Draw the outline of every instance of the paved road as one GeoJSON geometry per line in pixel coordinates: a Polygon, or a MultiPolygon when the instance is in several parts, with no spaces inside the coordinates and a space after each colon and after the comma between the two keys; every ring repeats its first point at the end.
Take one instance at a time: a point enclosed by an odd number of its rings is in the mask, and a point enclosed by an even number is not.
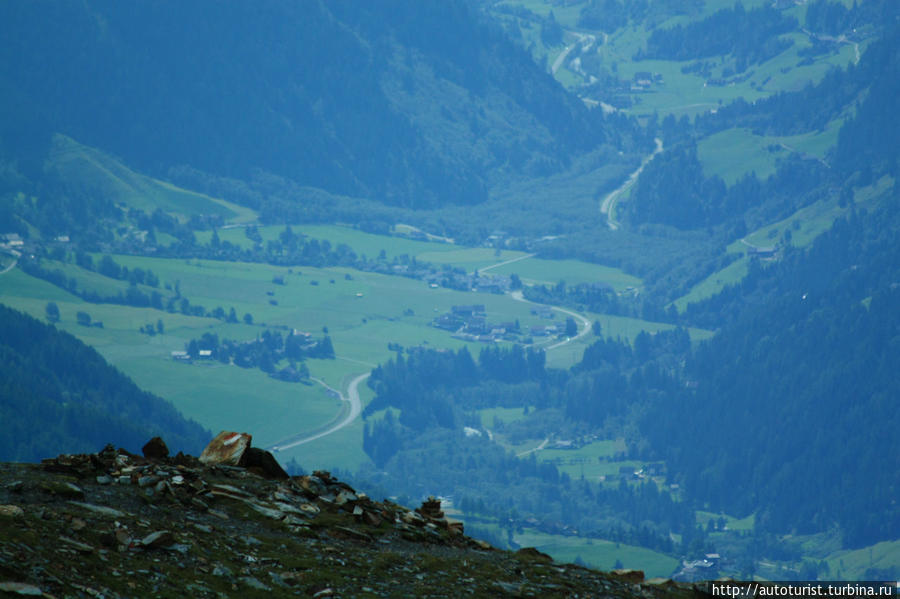
{"type": "Polygon", "coordinates": [[[572,31],[568,32],[580,38],[575,42],[567,46],[558,56],[553,63],[551,67],[551,72],[555,75],[559,68],[560,68],[571,51],[583,43],[585,39],[589,39],[592,44],[594,40],[594,36],[587,34],[583,34],[572,31]]]}
{"type": "Polygon", "coordinates": [[[4,274],[10,271],[17,266],[18,260],[21,254],[14,250],[10,250],[12,253],[14,259],[12,263],[2,270],[0,270],[0,275],[4,274]]]}
{"type": "MultiPolygon", "coordinates": [[[[573,311],[555,306],[551,306],[552,310],[571,316],[581,322],[582,327],[576,335],[544,348],[546,350],[551,350],[567,344],[586,335],[591,329],[591,323],[587,318],[573,311]]],[[[522,291],[514,291],[509,294],[515,300],[533,304],[533,302],[524,298],[522,291]]]]}
{"type": "Polygon", "coordinates": [[[304,437],[288,439],[272,446],[270,450],[278,449],[280,451],[288,449],[313,441],[331,434],[351,424],[360,414],[362,409],[358,391],[358,386],[371,375],[367,372],[356,377],[349,383],[347,397],[337,390],[330,387],[321,380],[316,380],[320,384],[338,394],[343,402],[349,402],[349,410],[347,406],[342,406],[343,419],[339,413],[337,424],[326,425],[325,430],[310,434],[304,437]]]}
{"type": "Polygon", "coordinates": [[[533,252],[522,256],[511,259],[501,262],[479,269],[479,273],[486,272],[494,268],[517,262],[529,258],[536,256],[533,252]]]}
{"type": "Polygon", "coordinates": [[[653,152],[644,158],[639,168],[631,174],[627,180],[618,188],[606,196],[602,202],[600,208],[601,213],[606,215],[609,228],[613,230],[617,230],[621,224],[612,218],[613,210],[618,197],[632,185],[636,182],[641,173],[650,161],[658,154],[663,151],[663,143],[660,138],[656,138],[655,141],[656,146],[653,152]]]}
{"type": "Polygon", "coordinates": [[[545,448],[549,441],[549,437],[543,440],[541,444],[536,447],[529,450],[526,450],[517,454],[516,453],[517,457],[521,457],[533,452],[539,451],[545,448]]]}

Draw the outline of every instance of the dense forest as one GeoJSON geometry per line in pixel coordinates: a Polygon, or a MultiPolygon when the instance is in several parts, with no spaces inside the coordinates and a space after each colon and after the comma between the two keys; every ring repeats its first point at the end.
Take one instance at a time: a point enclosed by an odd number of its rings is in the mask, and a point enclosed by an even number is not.
{"type": "Polygon", "coordinates": [[[796,20],[783,14],[775,8],[768,5],[747,11],[739,1],[733,8],[721,10],[700,21],[693,22],[686,26],[678,25],[668,29],[655,29],[647,41],[647,50],[640,54],[642,58],[664,58],[670,60],[687,60],[707,58],[712,56],[733,54],[736,62],[736,72],[741,73],[751,64],[763,62],[782,52],[792,42],[778,38],[779,35],[795,29],[798,24],[796,20]]]}
{"type": "Polygon", "coordinates": [[[0,57],[0,79],[11,93],[2,96],[4,118],[0,135],[8,151],[15,151],[25,172],[38,173],[51,133],[60,132],[118,155],[139,168],[158,175],[180,164],[220,175],[246,179],[258,170],[334,193],[375,199],[395,205],[422,207],[483,202],[491,180],[501,173],[546,174],[566,165],[576,153],[591,149],[605,139],[603,119],[564,92],[500,31],[479,17],[461,0],[426,6],[405,2],[267,2],[260,6],[139,2],[127,4],[94,0],[85,4],[52,3],[45,6],[13,2],[0,7],[6,50],[0,57]]]}
{"type": "Polygon", "coordinates": [[[152,436],[163,435],[172,451],[183,451],[198,455],[210,438],[210,434],[193,421],[187,421],[166,401],[139,389],[132,381],[110,365],[94,350],[72,336],[14,310],[0,305],[0,403],[0,419],[4,424],[4,433],[0,439],[0,461],[35,461],[61,453],[94,452],[110,442],[136,453],[152,436]]]}

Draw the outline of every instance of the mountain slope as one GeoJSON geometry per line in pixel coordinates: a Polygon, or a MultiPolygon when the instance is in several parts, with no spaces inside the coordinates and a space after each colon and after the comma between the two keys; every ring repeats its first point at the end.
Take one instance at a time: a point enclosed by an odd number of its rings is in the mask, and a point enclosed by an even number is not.
{"type": "Polygon", "coordinates": [[[176,450],[198,451],[209,434],[193,421],[187,421],[167,402],[137,388],[131,380],[106,363],[98,353],[70,335],[0,304],[0,405],[0,419],[4,424],[4,433],[0,438],[0,460],[34,461],[65,448],[96,449],[108,442],[135,450],[151,436],[165,433],[176,450]]]}
{"type": "Polygon", "coordinates": [[[121,156],[127,163],[157,176],[173,165],[186,164],[212,173],[246,178],[256,168],[330,191],[414,207],[481,202],[486,196],[490,169],[505,168],[520,174],[560,167],[577,151],[593,147],[603,139],[600,116],[589,113],[577,99],[569,96],[504,36],[476,20],[461,0],[426,6],[387,0],[368,4],[270,1],[252,4],[149,2],[122,3],[94,0],[83,3],[4,3],[0,8],[5,47],[0,56],[0,82],[6,90],[1,106],[9,118],[0,131],[7,146],[32,146],[36,156],[51,132],[61,132],[90,146],[121,156]]]}

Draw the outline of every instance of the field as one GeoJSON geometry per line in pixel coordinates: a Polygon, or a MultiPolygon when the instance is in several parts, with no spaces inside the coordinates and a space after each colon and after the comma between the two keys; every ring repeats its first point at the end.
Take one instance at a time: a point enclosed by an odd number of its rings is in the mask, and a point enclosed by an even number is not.
{"type": "MultiPolygon", "coordinates": [[[[595,283],[600,282],[610,285],[619,292],[627,287],[639,287],[644,283],[641,279],[615,268],[573,260],[546,260],[533,257],[529,257],[517,261],[490,269],[490,273],[510,275],[516,273],[526,284],[543,284],[554,285],[563,279],[567,285],[576,285],[582,283],[595,283]]],[[[504,252],[505,256],[514,252],[504,252]]]]}
{"type": "Polygon", "coordinates": [[[499,420],[505,423],[510,423],[527,417],[522,408],[488,408],[486,409],[478,410],[481,420],[481,426],[489,429],[495,427],[495,421],[499,420]]]}
{"type": "Polygon", "coordinates": [[[843,580],[862,580],[867,570],[871,568],[887,570],[892,568],[895,573],[900,569],[900,540],[896,541],[882,542],[872,546],[856,550],[842,550],[829,555],[826,560],[831,572],[835,574],[834,579],[843,580]]]}
{"type": "MultiPolygon", "coordinates": [[[[747,71],[753,71],[748,80],[723,86],[706,85],[706,78],[690,73],[682,73],[681,69],[694,61],[634,60],[636,53],[645,47],[651,31],[630,24],[607,35],[598,31],[589,32],[577,26],[579,15],[586,2],[558,3],[547,0],[508,0],[500,4],[523,7],[544,18],[552,11],[556,20],[567,30],[594,34],[598,40],[588,52],[598,57],[602,69],[615,73],[620,79],[628,81],[638,72],[645,71],[662,75],[663,81],[654,84],[647,90],[629,93],[635,105],[626,112],[647,117],[657,111],[662,116],[673,114],[677,117],[706,112],[741,96],[749,102],[778,92],[798,90],[810,83],[817,83],[833,65],[843,67],[857,60],[856,48],[850,43],[841,44],[831,53],[814,57],[811,64],[802,65],[799,51],[812,45],[807,36],[799,31],[783,35],[794,44],[775,57],[761,64],[751,65],[747,71]]],[[[537,61],[550,66],[564,48],[546,48],[540,44],[539,27],[523,29],[524,45],[530,48],[537,61]]],[[[564,66],[554,74],[560,83],[575,91],[582,85],[584,77],[564,66]]],[[[719,10],[735,6],[733,0],[708,0],[696,19],[704,18],[719,10]]],[[[717,61],[711,77],[722,77],[724,68],[733,66],[734,59],[729,55],[717,61]]],[[[686,16],[676,16],[656,25],[657,29],[688,23],[686,16]]],[[[801,7],[795,7],[785,12],[803,24],[806,11],[801,7]]],[[[747,10],[765,4],[766,0],[753,0],[742,3],[747,10]]],[[[513,18],[496,10],[499,18],[513,18]]],[[[576,49],[568,56],[573,59],[578,55],[576,49]]],[[[860,43],[859,52],[864,51],[865,43],[860,43]]],[[[567,42],[575,39],[570,33],[567,42]]]]}
{"type": "MultiPolygon", "coordinates": [[[[820,235],[829,229],[837,218],[848,213],[850,207],[841,207],[835,197],[827,200],[821,200],[802,208],[790,216],[786,218],[761,228],[747,235],[743,241],[737,240],[726,248],[727,253],[737,253],[743,256],[723,269],[712,274],[692,288],[691,291],[674,302],[679,311],[684,311],[688,304],[713,296],[728,285],[737,283],[746,276],[750,258],[747,254],[751,246],[764,247],[771,247],[782,241],[786,233],[790,233],[790,243],[795,247],[807,247],[820,235]]],[[[892,188],[894,181],[891,177],[885,176],[871,185],[855,190],[854,201],[857,206],[866,206],[881,199],[883,195],[892,188]]]]}
{"type": "Polygon", "coordinates": [[[545,461],[554,463],[560,472],[564,472],[574,479],[579,479],[583,476],[587,480],[596,482],[602,477],[618,476],[620,467],[627,466],[635,470],[639,470],[643,464],[633,461],[610,461],[617,454],[626,450],[624,439],[612,440],[596,441],[577,449],[555,449],[547,448],[535,453],[538,461],[545,461]]]}
{"type": "MultiPolygon", "coordinates": [[[[476,294],[431,287],[420,281],[341,268],[288,268],[259,264],[196,260],[114,256],[119,265],[153,271],[161,281],[158,290],[165,298],[172,297],[176,286],[192,305],[204,306],[206,310],[234,308],[241,323],[113,304],[90,304],[57,287],[14,270],[0,277],[0,301],[43,319],[47,301],[56,301],[62,315],[58,326],[93,346],[144,388],[173,402],[184,414],[214,431],[236,427],[254,434],[259,445],[269,446],[293,434],[320,429],[341,412],[341,403],[321,386],[280,382],[255,369],[245,369],[210,361],[188,365],[171,360],[170,354],[206,332],[241,341],[254,339],[267,328],[278,327],[307,331],[318,337],[327,329],[339,359],[308,361],[312,376],[333,388],[345,390],[349,380],[393,356],[387,344],[456,348],[466,344],[429,325],[432,318],[460,304],[483,303],[489,321],[519,320],[522,327],[548,323],[531,313],[531,305],[503,295],[476,294]],[[86,311],[94,321],[103,321],[103,328],[79,326],[74,320],[76,311],[86,311]],[[146,325],[155,325],[161,320],[165,333],[151,336],[138,331],[146,325]],[[244,314],[252,315],[253,325],[242,322],[244,314]]],[[[336,434],[285,452],[281,460],[295,459],[305,467],[339,466],[351,470],[368,461],[360,449],[361,424],[357,422],[336,434]]],[[[426,248],[454,264],[496,263],[495,251],[375,236],[336,226],[333,230],[366,240],[370,249],[376,241],[394,251],[426,248]]],[[[49,263],[48,268],[59,268],[78,281],[78,288],[116,295],[128,285],[67,263],[49,263]]],[[[600,320],[605,334],[631,339],[642,330],[665,330],[668,325],[615,316],[588,314],[589,321],[600,320]]],[[[548,365],[568,369],[593,339],[590,334],[548,352],[548,365]]],[[[568,260],[560,271],[584,277],[596,267],[568,260]]],[[[639,281],[598,266],[595,272],[619,284],[639,281]]],[[[532,262],[535,274],[548,265],[530,258],[516,264],[532,262]]],[[[525,254],[502,251],[500,261],[525,254]]],[[[556,345],[559,339],[539,339],[539,345],[556,345]]],[[[710,333],[696,329],[691,335],[701,339],[710,333]]],[[[476,356],[482,345],[472,343],[469,350],[476,356]]],[[[225,234],[244,234],[239,228],[223,230],[225,234]]],[[[331,228],[317,228],[316,234],[332,234],[331,228]]],[[[361,388],[364,400],[372,392],[361,388]]],[[[141,285],[145,293],[155,289],[141,285]]]]}
{"type": "Polygon", "coordinates": [[[721,517],[725,519],[727,529],[733,531],[752,531],[755,523],[755,513],[740,519],[725,514],[715,513],[697,510],[696,517],[697,524],[701,526],[705,529],[710,520],[714,520],[718,521],[721,517]]]}
{"type": "Polygon", "coordinates": [[[166,212],[184,215],[196,213],[218,215],[231,222],[249,222],[255,220],[255,215],[251,210],[195,192],[186,190],[133,171],[114,158],[92,148],[84,146],[65,136],[56,135],[46,168],[57,172],[66,180],[93,193],[107,197],[118,203],[149,212],[159,208],[166,212]]]}
{"type": "Polygon", "coordinates": [[[531,546],[550,555],[556,560],[564,562],[573,562],[579,558],[585,563],[596,568],[607,571],[612,570],[619,560],[623,567],[643,570],[648,578],[655,577],[668,577],[679,567],[678,560],[664,554],[640,547],[598,539],[589,539],[578,537],[548,534],[527,529],[525,531],[514,535],[514,541],[523,546],[531,546]]]}
{"type": "Polygon", "coordinates": [[[764,179],[775,172],[777,161],[794,152],[799,152],[808,156],[823,159],[827,150],[837,142],[837,134],[841,123],[833,122],[821,133],[813,132],[791,136],[758,136],[743,128],[725,130],[708,137],[698,143],[698,155],[707,176],[719,175],[727,185],[732,185],[745,174],[755,172],[760,179],[764,179]]]}
{"type": "MultiPolygon", "coordinates": [[[[569,285],[598,282],[607,284],[618,290],[631,286],[638,287],[643,284],[642,280],[619,269],[575,260],[546,260],[532,257],[524,252],[512,250],[498,250],[491,248],[471,248],[445,243],[412,240],[404,237],[371,234],[353,228],[334,225],[296,225],[291,227],[294,233],[302,233],[317,240],[327,240],[333,248],[344,243],[358,255],[375,258],[382,252],[388,260],[405,256],[440,266],[445,265],[463,269],[469,272],[485,270],[490,273],[506,275],[517,274],[525,283],[554,284],[563,279],[569,285]]],[[[227,241],[244,248],[252,247],[253,242],[247,238],[243,226],[219,229],[218,234],[221,241],[227,241]]],[[[275,239],[285,230],[284,226],[264,226],[257,228],[264,242],[275,239]]],[[[212,232],[198,232],[196,236],[198,243],[209,243],[212,232]]]]}

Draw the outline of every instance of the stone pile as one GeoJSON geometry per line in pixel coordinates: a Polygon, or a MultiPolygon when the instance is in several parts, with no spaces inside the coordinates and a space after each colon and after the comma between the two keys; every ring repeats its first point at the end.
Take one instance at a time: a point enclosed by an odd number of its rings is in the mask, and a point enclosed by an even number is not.
{"type": "MultiPolygon", "coordinates": [[[[463,536],[463,523],[445,517],[439,500],[431,497],[414,511],[387,501],[377,503],[324,470],[291,479],[270,452],[252,447],[250,434],[223,431],[213,439],[198,459],[180,453],[172,459],[163,440],[157,437],[143,447],[143,458],[109,445],[97,454],[63,455],[42,461],[42,467],[47,471],[73,475],[83,479],[92,477],[100,485],[133,485],[139,488],[142,499],[149,502],[168,501],[178,503],[186,509],[206,512],[224,519],[229,516],[216,506],[223,500],[243,503],[257,513],[283,523],[293,532],[300,532],[322,512],[348,512],[360,523],[374,528],[388,523],[411,539],[442,538],[438,531],[443,529],[452,537],[463,536]],[[231,484],[207,482],[208,475],[238,479],[257,476],[279,482],[266,493],[250,492],[231,484]]],[[[75,499],[83,498],[83,491],[74,483],[62,483],[52,492],[75,499]]],[[[365,533],[354,530],[350,536],[365,538],[365,533]]],[[[137,546],[147,545],[145,538],[137,546]]],[[[162,542],[158,539],[153,539],[156,546],[162,542]]]]}

